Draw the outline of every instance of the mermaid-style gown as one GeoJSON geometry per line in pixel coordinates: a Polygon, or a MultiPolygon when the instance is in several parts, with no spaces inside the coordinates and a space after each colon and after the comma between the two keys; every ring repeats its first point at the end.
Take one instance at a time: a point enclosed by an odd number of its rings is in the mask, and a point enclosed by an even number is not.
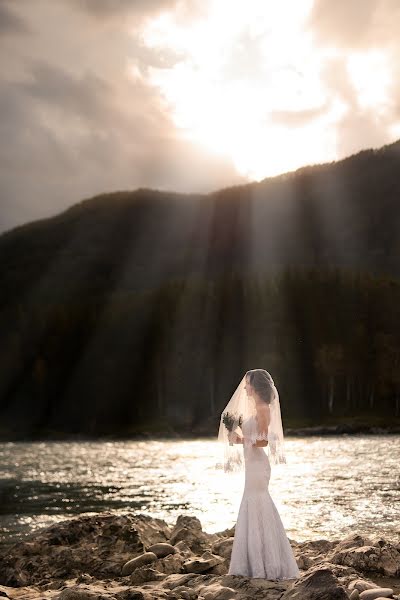
{"type": "MultiPolygon", "coordinates": [[[[268,486],[271,472],[271,468],[268,456],[262,447],[253,446],[249,447],[243,446],[245,465],[245,486],[238,514],[228,574],[239,575],[253,578],[276,579],[285,579],[298,578],[300,574],[293,552],[277,509],[269,493],[268,486]]],[[[243,435],[246,436],[246,425],[253,416],[243,422],[242,427],[243,435]]]]}

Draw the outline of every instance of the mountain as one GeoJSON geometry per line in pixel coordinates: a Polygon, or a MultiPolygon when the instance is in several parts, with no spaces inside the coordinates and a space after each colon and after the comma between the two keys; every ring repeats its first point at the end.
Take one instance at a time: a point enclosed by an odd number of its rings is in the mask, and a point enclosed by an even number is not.
{"type": "Polygon", "coordinates": [[[193,275],[212,277],[225,272],[264,273],[287,265],[334,266],[400,276],[400,141],[377,150],[366,150],[339,162],[302,168],[294,172],[251,184],[224,189],[207,195],[189,195],[143,189],[110,193],[83,200],[56,216],[31,222],[3,233],[0,237],[0,307],[28,295],[63,298],[90,293],[108,293],[112,290],[140,290],[151,289],[172,278],[193,275]]]}
{"type": "Polygon", "coordinates": [[[181,194],[144,189],[114,192],[83,200],[54,217],[30,222],[0,235],[0,436],[9,439],[63,434],[134,434],[146,432],[215,433],[220,413],[245,370],[261,366],[271,371],[280,391],[284,421],[287,427],[365,423],[377,426],[400,425],[400,204],[400,141],[380,149],[363,151],[342,161],[308,167],[256,183],[224,189],[207,195],[181,194]]]}

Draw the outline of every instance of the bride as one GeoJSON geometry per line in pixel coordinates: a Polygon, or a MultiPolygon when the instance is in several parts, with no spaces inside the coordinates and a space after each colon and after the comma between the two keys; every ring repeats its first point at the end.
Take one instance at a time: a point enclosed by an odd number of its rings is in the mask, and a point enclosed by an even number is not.
{"type": "Polygon", "coordinates": [[[236,390],[221,415],[218,439],[224,445],[224,471],[228,473],[245,469],[245,484],[237,520],[228,574],[239,575],[253,578],[278,579],[288,579],[300,577],[300,573],[279,514],[268,490],[271,471],[270,463],[286,463],[283,445],[283,433],[278,392],[270,374],[265,369],[254,369],[246,372],[236,390]]]}

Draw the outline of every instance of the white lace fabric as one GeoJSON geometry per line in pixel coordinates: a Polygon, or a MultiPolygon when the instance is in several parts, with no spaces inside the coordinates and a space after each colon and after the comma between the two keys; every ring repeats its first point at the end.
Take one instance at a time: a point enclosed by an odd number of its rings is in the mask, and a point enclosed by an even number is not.
{"type": "Polygon", "coordinates": [[[270,383],[272,391],[272,398],[269,404],[269,422],[267,431],[260,431],[257,418],[259,409],[253,396],[248,395],[246,388],[246,374],[245,374],[221,414],[218,436],[218,441],[223,450],[223,463],[217,463],[216,468],[223,468],[226,473],[232,473],[236,471],[244,470],[244,461],[243,450],[245,446],[251,446],[260,440],[267,440],[266,452],[272,464],[285,463],[284,440],[283,430],[280,407],[279,393],[270,376],[270,383]],[[235,431],[239,436],[244,436],[243,445],[231,443],[230,434],[235,431]],[[245,434],[242,428],[244,422],[248,423],[245,434]]]}
{"type": "MultiPolygon", "coordinates": [[[[249,417],[241,424],[244,438],[243,451],[245,474],[245,485],[237,519],[230,563],[228,574],[275,580],[297,578],[300,574],[295,558],[278,511],[269,493],[268,487],[271,473],[271,468],[268,456],[264,450],[269,447],[258,447],[254,445],[255,417],[249,417]]],[[[265,439],[265,434],[259,434],[261,439],[265,439]]]]}

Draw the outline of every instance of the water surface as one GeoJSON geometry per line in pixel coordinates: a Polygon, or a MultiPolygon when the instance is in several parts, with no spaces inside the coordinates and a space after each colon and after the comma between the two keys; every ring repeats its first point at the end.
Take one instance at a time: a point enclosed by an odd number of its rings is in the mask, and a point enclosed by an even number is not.
{"type": "MultiPolygon", "coordinates": [[[[49,442],[12,442],[0,444],[0,543],[10,542],[42,527],[74,515],[112,510],[118,512],[144,513],[163,519],[172,526],[180,514],[196,515],[206,532],[218,532],[235,524],[244,484],[244,474],[226,475],[213,466],[222,459],[217,441],[202,438],[197,440],[49,442]]],[[[270,493],[279,511],[289,537],[299,541],[318,538],[339,539],[353,532],[382,536],[396,541],[400,540],[400,435],[375,435],[286,438],[287,465],[272,466],[270,493]]]]}

